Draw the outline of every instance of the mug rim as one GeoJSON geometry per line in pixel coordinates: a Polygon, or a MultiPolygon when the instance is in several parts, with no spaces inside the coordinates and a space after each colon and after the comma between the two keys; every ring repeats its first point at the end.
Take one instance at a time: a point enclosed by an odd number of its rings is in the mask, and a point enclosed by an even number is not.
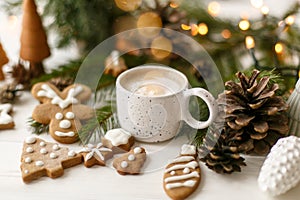
{"type": "Polygon", "coordinates": [[[169,94],[153,96],[146,96],[141,94],[137,94],[135,93],[133,94],[140,97],[153,98],[163,98],[176,95],[184,91],[188,86],[188,81],[186,76],[181,72],[168,66],[164,66],[149,64],[145,64],[147,65],[141,65],[127,70],[122,73],[117,77],[116,82],[116,87],[121,89],[126,92],[131,93],[132,93],[131,91],[127,89],[121,84],[121,80],[130,73],[131,73],[134,71],[136,71],[146,69],[155,69],[171,71],[173,73],[175,73],[181,77],[183,77],[182,78],[184,82],[183,86],[177,91],[173,93],[169,94]]]}

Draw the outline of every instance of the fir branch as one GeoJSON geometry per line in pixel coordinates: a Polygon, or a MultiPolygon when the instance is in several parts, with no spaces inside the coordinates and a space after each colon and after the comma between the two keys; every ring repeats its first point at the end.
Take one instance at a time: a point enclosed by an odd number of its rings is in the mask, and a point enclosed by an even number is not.
{"type": "Polygon", "coordinates": [[[49,130],[49,125],[47,124],[43,124],[38,122],[31,118],[29,118],[27,122],[27,123],[30,127],[31,132],[34,134],[40,135],[41,134],[46,132],[46,134],[49,130]]]}
{"type": "Polygon", "coordinates": [[[96,110],[96,119],[91,119],[79,130],[78,134],[81,142],[84,144],[90,143],[92,141],[96,141],[100,139],[102,135],[104,135],[106,131],[111,130],[109,129],[115,128],[116,120],[116,119],[111,106],[105,106],[101,108],[96,110]]]}

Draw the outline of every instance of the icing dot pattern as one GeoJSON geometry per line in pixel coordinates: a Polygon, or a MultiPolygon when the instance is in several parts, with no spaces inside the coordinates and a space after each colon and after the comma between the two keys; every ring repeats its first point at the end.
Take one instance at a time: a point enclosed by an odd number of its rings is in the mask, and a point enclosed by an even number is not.
{"type": "Polygon", "coordinates": [[[134,161],[135,160],[135,156],[132,154],[131,153],[128,157],[129,162],[130,161],[134,161]]]}
{"type": "Polygon", "coordinates": [[[126,161],[122,161],[121,164],[122,169],[123,168],[127,168],[128,166],[128,162],[126,161]]]}

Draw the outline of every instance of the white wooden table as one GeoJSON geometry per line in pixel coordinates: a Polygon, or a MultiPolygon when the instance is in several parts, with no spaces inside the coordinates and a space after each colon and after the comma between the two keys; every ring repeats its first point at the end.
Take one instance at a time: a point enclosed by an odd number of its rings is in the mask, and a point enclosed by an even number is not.
{"type": "MultiPolygon", "coordinates": [[[[148,163],[146,163],[146,173],[136,176],[121,176],[115,170],[110,167],[95,166],[91,168],[86,168],[83,164],[65,170],[65,174],[61,177],[56,179],[45,177],[39,179],[28,184],[23,183],[20,170],[20,158],[24,139],[31,134],[27,128],[26,122],[30,116],[32,111],[38,102],[32,98],[29,93],[24,93],[19,101],[14,105],[14,118],[16,125],[13,130],[0,131],[0,156],[1,160],[0,169],[0,198],[5,200],[14,199],[18,199],[27,200],[42,199],[46,200],[59,199],[116,199],[169,199],[163,190],[162,183],[163,171],[162,167],[169,161],[165,154],[157,155],[156,151],[167,144],[160,144],[160,146],[143,145],[149,152],[148,163]],[[150,164],[158,163],[157,167],[147,170],[150,164]]],[[[300,193],[300,185],[293,189],[285,195],[275,198],[273,198],[259,190],[256,180],[262,163],[264,158],[260,157],[247,157],[247,167],[243,167],[242,172],[229,175],[220,175],[208,169],[201,162],[200,164],[202,171],[202,180],[200,185],[196,192],[188,199],[194,199],[217,200],[223,199],[238,200],[242,199],[247,200],[269,200],[273,199],[284,200],[294,200],[299,199],[300,193]]],[[[179,151],[179,146],[175,145],[166,147],[176,155],[179,151]]],[[[40,137],[48,141],[55,142],[48,134],[42,134],[40,137]]],[[[78,144],[74,144],[68,147],[74,149],[82,148],[78,144]]]]}

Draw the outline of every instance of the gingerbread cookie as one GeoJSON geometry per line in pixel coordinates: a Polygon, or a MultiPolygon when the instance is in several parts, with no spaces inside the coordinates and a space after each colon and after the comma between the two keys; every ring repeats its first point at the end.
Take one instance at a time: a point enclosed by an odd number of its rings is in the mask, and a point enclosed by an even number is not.
{"type": "Polygon", "coordinates": [[[164,189],[169,197],[175,200],[181,200],[186,198],[196,190],[200,182],[201,178],[201,173],[198,161],[196,159],[196,150],[195,146],[191,145],[186,145],[186,144],[182,146],[180,156],[171,161],[166,167],[164,174],[163,183],[164,189]]]}
{"type": "Polygon", "coordinates": [[[93,109],[87,106],[79,103],[82,101],[88,100],[91,94],[91,90],[87,86],[76,84],[71,85],[65,89],[61,92],[53,85],[49,83],[43,83],[43,82],[34,85],[32,89],[32,95],[42,103],[35,108],[31,117],[36,121],[43,124],[49,124],[49,130],[50,134],[53,138],[59,142],[68,144],[76,142],[78,138],[77,130],[81,129],[81,124],[80,120],[87,120],[93,116],[93,109]]]}
{"type": "Polygon", "coordinates": [[[14,123],[13,119],[9,114],[11,111],[12,113],[12,105],[7,103],[8,104],[0,104],[0,130],[6,129],[10,129],[14,127],[15,124],[14,123]]]}
{"type": "Polygon", "coordinates": [[[117,171],[119,174],[124,175],[129,174],[134,175],[139,174],[142,167],[146,159],[146,153],[144,148],[139,147],[135,147],[127,153],[118,158],[115,158],[113,162],[113,166],[117,171]]]}
{"type": "Polygon", "coordinates": [[[84,165],[87,167],[91,167],[95,165],[105,166],[105,161],[113,157],[113,153],[112,150],[107,148],[103,147],[102,143],[100,143],[95,146],[91,144],[86,145],[80,152],[83,156],[84,160],[84,165]]]}
{"type": "Polygon", "coordinates": [[[115,129],[113,129],[108,131],[102,139],[102,142],[105,147],[112,149],[114,153],[123,153],[129,151],[132,146],[134,143],[134,137],[128,132],[123,129],[119,128],[115,129]]]}
{"type": "Polygon", "coordinates": [[[23,181],[27,183],[33,181],[31,180],[37,179],[43,176],[47,176],[52,178],[56,178],[62,176],[64,172],[64,169],[69,168],[78,164],[82,163],[82,155],[78,154],[71,150],[65,147],[60,147],[58,144],[46,142],[44,140],[34,137],[26,138],[23,146],[23,150],[21,158],[21,169],[23,181]]]}

